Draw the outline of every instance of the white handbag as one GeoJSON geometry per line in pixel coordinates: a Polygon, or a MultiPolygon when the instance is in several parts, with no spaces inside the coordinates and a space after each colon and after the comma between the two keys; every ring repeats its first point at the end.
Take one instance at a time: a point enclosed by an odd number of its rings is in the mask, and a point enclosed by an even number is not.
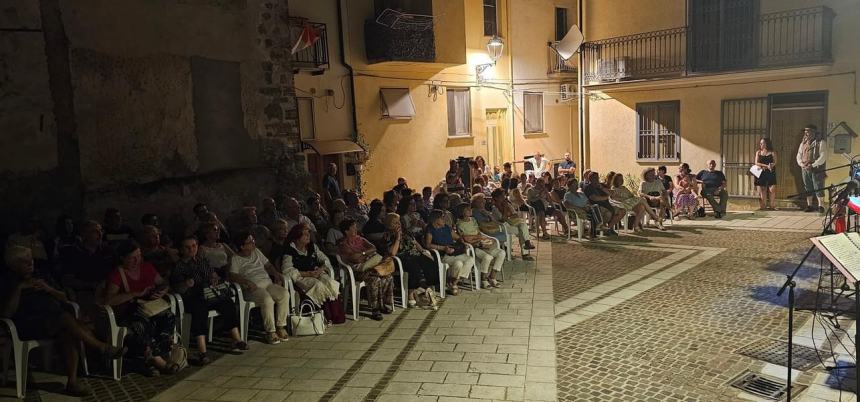
{"type": "Polygon", "coordinates": [[[306,300],[301,303],[298,315],[290,315],[290,327],[292,335],[297,336],[323,335],[325,331],[325,319],[322,311],[318,310],[310,300],[306,300]]]}

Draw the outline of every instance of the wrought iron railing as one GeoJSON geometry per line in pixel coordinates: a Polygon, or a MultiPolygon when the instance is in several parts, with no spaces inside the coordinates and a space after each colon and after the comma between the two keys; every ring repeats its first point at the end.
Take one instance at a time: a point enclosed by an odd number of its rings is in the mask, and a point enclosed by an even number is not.
{"type": "MultiPolygon", "coordinates": [[[[835,14],[828,7],[814,7],[760,15],[755,27],[757,40],[741,43],[740,46],[757,46],[756,56],[745,63],[728,63],[724,65],[692,65],[688,51],[694,45],[689,27],[681,27],[587,42],[582,47],[584,58],[584,80],[586,85],[625,80],[682,76],[698,72],[721,72],[774,67],[812,64],[832,62],[832,27],[835,14]]],[[[737,53],[738,42],[730,42],[724,38],[714,38],[720,49],[727,49],[737,53]]]]}
{"type": "Polygon", "coordinates": [[[290,36],[289,51],[294,46],[301,36],[303,30],[307,27],[313,30],[314,34],[318,35],[318,39],[309,47],[299,51],[292,55],[293,68],[299,70],[321,70],[329,68],[329,60],[327,36],[327,29],[324,23],[311,22],[304,18],[296,17],[290,17],[289,22],[290,36]]]}
{"type": "Polygon", "coordinates": [[[558,45],[558,41],[553,42],[548,42],[549,62],[549,68],[551,73],[574,73],[577,71],[576,66],[576,56],[572,57],[568,60],[564,60],[553,47],[558,45]]]}

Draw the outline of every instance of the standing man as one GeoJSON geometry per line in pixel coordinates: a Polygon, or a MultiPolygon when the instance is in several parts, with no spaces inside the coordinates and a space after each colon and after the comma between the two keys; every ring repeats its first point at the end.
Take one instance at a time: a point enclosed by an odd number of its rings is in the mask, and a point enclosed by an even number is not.
{"type": "Polygon", "coordinates": [[[826,162],[827,155],[826,154],[827,147],[826,140],[818,130],[814,124],[809,124],[803,128],[803,138],[798,150],[796,157],[796,161],[802,170],[802,180],[806,194],[807,206],[804,212],[824,211],[823,202],[823,189],[825,176],[826,162]],[[817,199],[818,208],[813,208],[813,198],[817,199]]]}
{"type": "Polygon", "coordinates": [[[715,159],[708,162],[708,169],[700,171],[696,177],[697,181],[702,184],[702,189],[699,194],[708,200],[714,211],[715,218],[721,218],[726,212],[726,208],[728,200],[728,194],[725,189],[726,183],[726,179],[723,172],[715,169],[716,165],[715,159]],[[720,197],[719,203],[714,199],[715,194],[720,197]]]}
{"type": "Polygon", "coordinates": [[[570,152],[566,152],[564,155],[564,160],[559,164],[558,171],[558,175],[564,175],[570,177],[576,177],[576,170],[575,172],[576,165],[574,161],[572,161],[570,152]]]}
{"type": "Polygon", "coordinates": [[[325,176],[323,178],[322,184],[324,201],[326,208],[330,211],[332,206],[332,202],[337,199],[343,199],[339,183],[337,179],[337,165],[334,163],[330,163],[327,168],[325,176]]]}

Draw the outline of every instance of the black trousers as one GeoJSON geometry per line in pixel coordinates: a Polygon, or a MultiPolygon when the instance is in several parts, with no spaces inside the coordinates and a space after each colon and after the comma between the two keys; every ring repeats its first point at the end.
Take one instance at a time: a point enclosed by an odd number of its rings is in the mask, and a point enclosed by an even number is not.
{"type": "Polygon", "coordinates": [[[402,254],[398,256],[404,265],[403,270],[408,273],[408,289],[415,289],[421,286],[423,281],[425,286],[430,287],[437,286],[439,281],[438,266],[434,260],[422,255],[416,255],[402,254]]]}
{"type": "Polygon", "coordinates": [[[214,310],[218,312],[221,324],[220,328],[226,328],[231,329],[238,326],[238,314],[236,304],[230,299],[223,300],[212,304],[208,304],[201,295],[198,297],[190,296],[184,300],[186,310],[191,316],[191,336],[195,337],[208,334],[208,310],[214,310]]]}

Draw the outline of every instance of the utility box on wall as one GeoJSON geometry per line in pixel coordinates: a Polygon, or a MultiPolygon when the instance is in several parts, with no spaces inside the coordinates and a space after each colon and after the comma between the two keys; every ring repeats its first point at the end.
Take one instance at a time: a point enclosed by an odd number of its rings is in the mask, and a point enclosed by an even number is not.
{"type": "Polygon", "coordinates": [[[852,150],[852,142],[857,135],[846,122],[842,121],[828,132],[828,139],[832,145],[834,154],[850,154],[852,150]]]}

